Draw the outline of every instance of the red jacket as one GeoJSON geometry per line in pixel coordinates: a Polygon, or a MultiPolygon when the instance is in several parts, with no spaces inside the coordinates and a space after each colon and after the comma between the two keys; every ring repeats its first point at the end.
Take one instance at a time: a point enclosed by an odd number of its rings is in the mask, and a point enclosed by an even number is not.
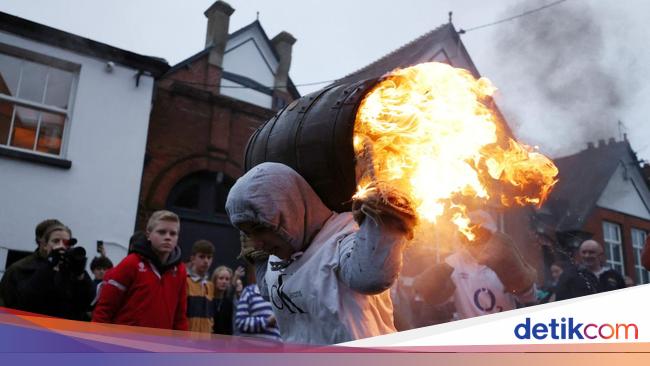
{"type": "Polygon", "coordinates": [[[187,302],[186,297],[186,270],[183,263],[179,263],[168,269],[161,275],[147,258],[139,254],[131,253],[114,268],[106,273],[102,285],[98,302],[93,312],[92,321],[98,322],[147,327],[182,330],[188,330],[188,323],[186,315],[187,302]]]}

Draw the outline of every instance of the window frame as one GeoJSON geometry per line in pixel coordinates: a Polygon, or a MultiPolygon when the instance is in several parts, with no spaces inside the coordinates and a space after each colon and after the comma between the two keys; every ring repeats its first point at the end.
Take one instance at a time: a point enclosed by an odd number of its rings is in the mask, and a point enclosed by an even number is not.
{"type": "MultiPolygon", "coordinates": [[[[34,62],[47,67],[62,70],[72,74],[70,89],[67,97],[68,105],[67,109],[0,93],[0,101],[10,103],[14,106],[12,113],[12,119],[6,141],[0,141],[0,155],[59,166],[70,169],[71,162],[66,159],[69,144],[70,132],[80,73],[81,65],[24,49],[0,42],[0,53],[23,60],[34,62]],[[40,129],[43,115],[39,116],[34,143],[31,149],[9,145],[15,125],[16,106],[31,109],[37,111],[62,116],[64,120],[61,136],[61,146],[58,154],[47,153],[36,150],[38,143],[40,129]]],[[[22,76],[22,66],[18,80],[19,86],[22,76]]],[[[44,94],[47,90],[48,77],[44,86],[44,94]]]]}
{"type": "Polygon", "coordinates": [[[623,247],[622,226],[618,223],[607,221],[602,221],[603,237],[603,244],[605,251],[606,262],[609,267],[620,272],[622,276],[625,275],[625,261],[623,247]],[[607,233],[608,235],[607,225],[610,225],[616,229],[618,236],[618,241],[613,240],[608,238],[607,233]],[[620,261],[614,261],[613,256],[613,249],[617,249],[620,257],[620,261]]]}
{"type": "Polygon", "coordinates": [[[641,256],[648,234],[646,230],[635,228],[631,228],[632,246],[634,254],[634,266],[635,272],[637,279],[636,284],[643,284],[650,283],[650,272],[645,269],[641,262],[641,256]],[[641,242],[635,241],[635,233],[641,233],[642,238],[641,242]]]}

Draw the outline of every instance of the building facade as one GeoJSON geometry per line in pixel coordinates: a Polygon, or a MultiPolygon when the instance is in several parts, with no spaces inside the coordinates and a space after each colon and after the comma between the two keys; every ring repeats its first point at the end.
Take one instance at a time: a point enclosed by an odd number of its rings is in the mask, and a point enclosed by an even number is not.
{"type": "Polygon", "coordinates": [[[145,145],[155,77],[165,72],[169,67],[164,60],[139,55],[4,13],[0,13],[0,172],[0,272],[10,262],[35,249],[34,227],[46,218],[57,218],[69,226],[91,258],[96,252],[96,241],[103,241],[110,259],[118,260],[125,256],[129,238],[133,231],[145,149],[145,145]]]}
{"type": "Polygon", "coordinates": [[[649,273],[641,265],[641,253],[650,229],[650,190],[639,161],[627,140],[617,141],[613,138],[606,141],[602,140],[597,144],[590,143],[585,150],[573,155],[556,159],[555,162],[560,170],[559,181],[547,202],[539,213],[543,221],[542,225],[556,234],[558,245],[556,249],[559,258],[565,257],[575,259],[577,249],[582,241],[588,238],[592,238],[603,244],[604,250],[603,260],[604,264],[633,279],[636,284],[650,283],[649,273]]]}
{"type": "Polygon", "coordinates": [[[300,96],[288,75],[291,58],[291,47],[295,40],[289,33],[282,32],[270,40],[257,20],[230,35],[229,30],[229,17],[235,10],[223,1],[217,1],[204,13],[208,21],[205,49],[174,66],[157,81],[155,96],[147,140],[146,156],[139,202],[138,228],[142,229],[148,216],[155,210],[168,209],[181,215],[180,244],[185,258],[189,257],[192,243],[200,238],[214,242],[216,249],[212,267],[225,264],[235,267],[240,249],[239,233],[230,223],[225,212],[225,201],[230,188],[243,173],[245,148],[250,137],[259,126],[274,115],[275,111],[300,96]]]}

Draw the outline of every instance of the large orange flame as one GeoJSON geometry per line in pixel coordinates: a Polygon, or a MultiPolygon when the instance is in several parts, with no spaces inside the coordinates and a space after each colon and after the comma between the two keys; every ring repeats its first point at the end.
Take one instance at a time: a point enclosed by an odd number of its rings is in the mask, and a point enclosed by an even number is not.
{"type": "Polygon", "coordinates": [[[444,215],[470,240],[474,238],[467,212],[469,203],[476,204],[524,205],[529,204],[541,205],[555,183],[558,170],[547,157],[505,135],[498,126],[496,115],[489,105],[495,89],[490,81],[484,78],[476,79],[466,70],[454,68],[446,64],[432,62],[394,71],[384,78],[366,95],[357,112],[354,135],[355,154],[360,155],[364,149],[371,149],[373,160],[373,175],[365,174],[359,183],[356,196],[362,196],[373,180],[385,182],[409,196],[420,219],[433,222],[444,215]]]}

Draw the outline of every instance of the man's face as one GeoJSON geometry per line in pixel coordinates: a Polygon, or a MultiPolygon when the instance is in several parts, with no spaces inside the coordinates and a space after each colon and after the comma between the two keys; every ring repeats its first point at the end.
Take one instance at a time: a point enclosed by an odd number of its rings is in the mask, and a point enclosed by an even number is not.
{"type": "Polygon", "coordinates": [[[601,257],[603,253],[602,248],[598,242],[591,240],[587,240],[580,245],[579,251],[580,259],[583,265],[588,268],[596,268],[600,267],[601,261],[601,257]]]}
{"type": "Polygon", "coordinates": [[[92,271],[96,280],[103,280],[105,274],[107,270],[107,268],[98,267],[98,268],[93,269],[92,271]]]}
{"type": "Polygon", "coordinates": [[[162,220],[157,222],[152,231],[147,233],[147,238],[151,241],[152,249],[158,254],[170,254],[177,245],[180,224],[173,221],[164,221],[162,220]]]}
{"type": "Polygon", "coordinates": [[[212,263],[213,259],[211,254],[201,253],[196,253],[191,256],[190,260],[190,264],[192,269],[197,275],[202,276],[206,274],[212,263]]]}
{"type": "Polygon", "coordinates": [[[290,259],[295,250],[291,245],[270,229],[258,224],[252,223],[245,223],[240,225],[240,229],[253,243],[254,248],[276,256],[284,260],[290,259]]]}
{"type": "Polygon", "coordinates": [[[51,233],[45,242],[43,239],[40,243],[42,251],[45,255],[49,255],[53,250],[68,249],[68,243],[70,239],[70,235],[67,231],[63,230],[58,230],[51,233]]]}

